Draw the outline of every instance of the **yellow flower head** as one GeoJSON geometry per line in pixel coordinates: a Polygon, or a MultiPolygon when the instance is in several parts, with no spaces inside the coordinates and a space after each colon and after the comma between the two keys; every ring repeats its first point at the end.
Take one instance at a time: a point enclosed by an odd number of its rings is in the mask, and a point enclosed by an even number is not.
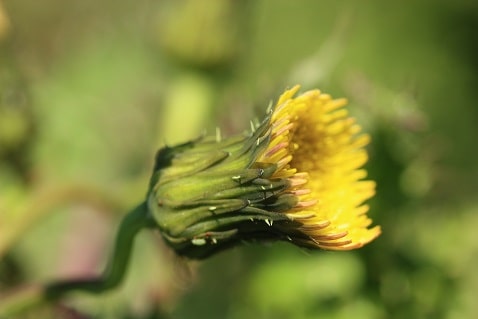
{"type": "Polygon", "coordinates": [[[367,172],[361,168],[367,160],[367,154],[363,147],[369,143],[369,135],[358,135],[361,129],[342,107],[347,103],[344,99],[335,100],[317,90],[309,91],[294,97],[300,87],[296,86],[282,95],[274,108],[270,110],[262,123],[246,134],[223,139],[218,135],[209,137],[205,136],[181,145],[161,149],[158,153],[148,199],[149,210],[166,242],[179,254],[193,258],[202,258],[245,241],[284,240],[303,247],[342,250],[359,248],[380,235],[380,227],[368,228],[372,222],[366,215],[368,207],[363,203],[374,195],[375,184],[371,181],[362,181],[367,172]]]}
{"type": "Polygon", "coordinates": [[[375,182],[361,180],[368,174],[361,167],[367,162],[367,152],[362,148],[369,143],[370,138],[367,134],[357,135],[362,130],[343,107],[346,103],[345,99],[334,99],[318,90],[309,91],[294,98],[300,86],[296,86],[282,94],[273,111],[271,118],[271,141],[257,161],[264,163],[277,163],[277,169],[271,178],[288,178],[291,182],[291,186],[287,191],[298,196],[299,200],[296,206],[284,213],[291,219],[299,222],[298,230],[307,236],[304,238],[291,238],[307,245],[336,250],[348,250],[358,248],[371,241],[380,234],[380,227],[368,228],[372,221],[366,216],[369,206],[362,204],[375,194],[375,182]]]}

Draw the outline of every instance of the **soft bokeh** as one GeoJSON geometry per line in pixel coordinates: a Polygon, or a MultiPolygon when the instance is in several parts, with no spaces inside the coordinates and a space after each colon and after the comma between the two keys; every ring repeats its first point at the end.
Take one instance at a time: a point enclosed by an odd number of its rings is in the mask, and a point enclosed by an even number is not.
{"type": "Polygon", "coordinates": [[[382,236],[361,250],[350,252],[305,251],[284,243],[241,246],[196,264],[175,257],[156,234],[146,230],[136,241],[132,264],[125,283],[114,292],[99,297],[75,294],[65,300],[62,307],[38,309],[27,318],[226,318],[338,318],[376,319],[383,318],[473,318],[478,312],[478,234],[478,169],[476,140],[478,136],[478,63],[478,2],[470,0],[384,2],[377,0],[356,1],[270,0],[247,1],[59,0],[4,0],[0,2],[0,295],[24,284],[75,276],[98,274],[107,259],[114,232],[124,213],[144,198],[155,151],[163,145],[184,141],[205,132],[230,135],[248,128],[250,118],[262,116],[268,104],[286,88],[299,83],[304,91],[316,87],[337,97],[348,97],[350,110],[372,137],[367,168],[379,185],[369,214],[382,229],[382,236]]]}

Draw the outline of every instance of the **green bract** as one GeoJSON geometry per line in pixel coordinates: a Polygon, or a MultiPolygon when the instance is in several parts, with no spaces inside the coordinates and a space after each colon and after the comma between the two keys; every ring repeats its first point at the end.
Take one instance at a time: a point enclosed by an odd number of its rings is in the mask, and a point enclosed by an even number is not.
{"type": "Polygon", "coordinates": [[[148,206],[165,240],[178,254],[193,258],[203,258],[245,240],[264,239],[276,239],[284,235],[270,227],[277,221],[288,221],[287,217],[279,212],[287,211],[297,204],[297,197],[283,192],[291,185],[289,179],[271,178],[277,168],[275,164],[267,164],[255,162],[259,155],[267,146],[270,140],[269,117],[253,133],[222,139],[215,137],[205,137],[174,147],[165,147],[158,152],[148,200],[148,206]]]}

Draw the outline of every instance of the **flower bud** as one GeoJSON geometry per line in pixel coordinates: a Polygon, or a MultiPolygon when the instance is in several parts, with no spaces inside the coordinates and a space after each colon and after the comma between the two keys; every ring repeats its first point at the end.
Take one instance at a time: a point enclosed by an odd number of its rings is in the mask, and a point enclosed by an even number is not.
{"type": "Polygon", "coordinates": [[[173,147],[165,147],[158,152],[148,198],[148,206],[164,239],[178,254],[193,258],[203,258],[224,249],[245,241],[286,240],[303,247],[342,250],[358,248],[374,239],[381,232],[378,227],[368,228],[371,222],[365,214],[368,208],[363,202],[374,195],[375,183],[361,180],[367,173],[360,167],[367,161],[367,154],[363,148],[369,141],[368,135],[358,135],[360,128],[343,108],[346,100],[334,100],[316,90],[307,92],[293,99],[297,86],[282,95],[274,108],[271,108],[263,122],[253,128],[252,132],[224,139],[219,136],[211,137],[204,136],[190,142],[173,147]]]}

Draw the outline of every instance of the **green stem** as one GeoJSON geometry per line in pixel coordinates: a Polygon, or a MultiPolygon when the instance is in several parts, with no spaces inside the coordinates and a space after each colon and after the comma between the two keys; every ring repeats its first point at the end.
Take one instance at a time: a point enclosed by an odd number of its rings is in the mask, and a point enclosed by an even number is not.
{"type": "Polygon", "coordinates": [[[47,285],[46,290],[46,295],[48,299],[55,299],[63,295],[68,292],[76,290],[89,292],[98,294],[115,287],[121,282],[127,269],[135,236],[143,228],[150,226],[151,222],[147,210],[146,203],[143,203],[126,215],[121,224],[117,235],[113,255],[107,267],[102,276],[93,279],[79,280],[72,280],[62,281],[47,285]]]}
{"type": "Polygon", "coordinates": [[[21,312],[45,302],[53,301],[60,298],[66,294],[73,291],[81,291],[98,294],[116,287],[120,284],[127,270],[135,237],[140,230],[154,226],[153,219],[148,215],[147,203],[142,203],[125,216],[120,226],[116,237],[114,249],[112,256],[103,274],[96,278],[81,280],[69,280],[54,282],[42,287],[38,287],[20,292],[9,297],[0,302],[0,318],[9,318],[21,312]]]}

